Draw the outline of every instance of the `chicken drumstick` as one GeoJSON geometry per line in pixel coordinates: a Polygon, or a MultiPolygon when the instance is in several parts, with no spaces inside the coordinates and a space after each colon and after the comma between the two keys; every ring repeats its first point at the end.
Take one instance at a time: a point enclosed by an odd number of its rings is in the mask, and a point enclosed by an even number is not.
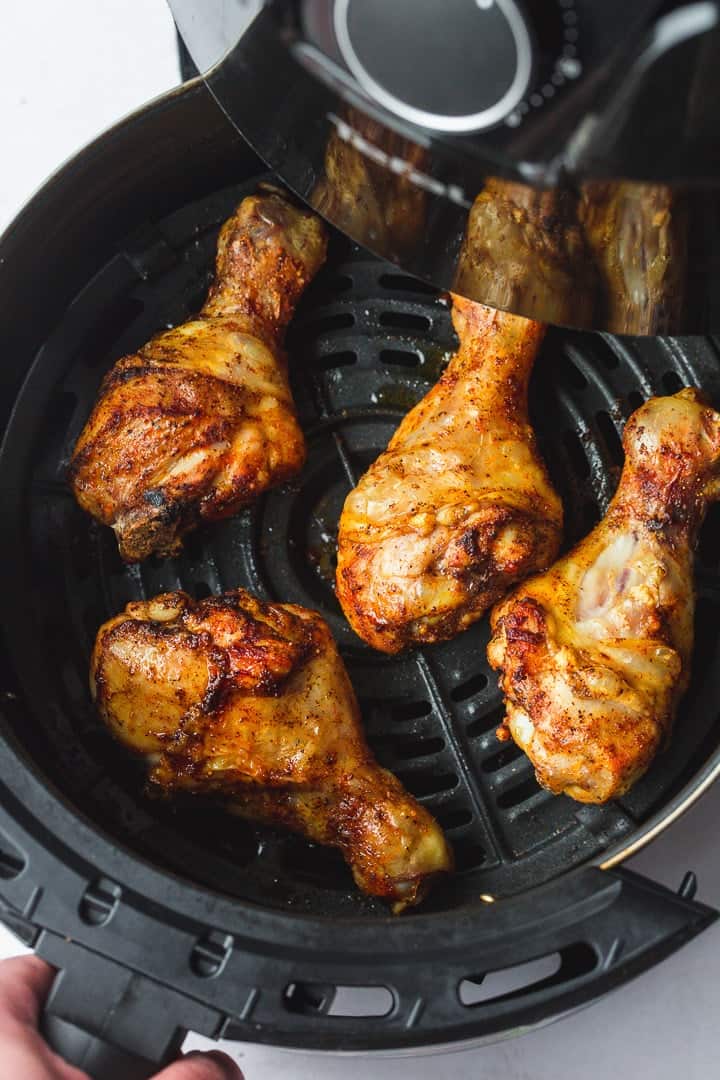
{"type": "Polygon", "coordinates": [[[527,414],[527,389],[532,366],[544,333],[543,325],[454,297],[452,315],[461,345],[437,384],[402,422],[389,445],[348,496],[339,523],[337,593],[348,620],[360,637],[379,650],[394,654],[409,645],[449,639],[475,621],[518,580],[548,565],[557,553],[561,537],[562,508],[541,461],[527,414]]]}
{"type": "Polygon", "coordinates": [[[249,819],[287,827],[318,842],[339,848],[351,867],[356,883],[366,892],[392,900],[396,911],[420,901],[434,875],[452,868],[452,856],[440,826],[404,789],[397,778],[376,763],[365,740],[353,689],[326,623],[316,613],[293,605],[263,603],[240,589],[195,603],[183,592],[167,593],[147,602],[131,603],[124,612],[104,624],[98,634],[91,663],[91,687],[103,720],[125,745],[149,757],[151,783],[167,792],[180,789],[222,797],[229,809],[249,819]]]}
{"type": "Polygon", "coordinates": [[[554,793],[564,793],[583,802],[601,803],[623,794],[645,772],[662,740],[668,737],[678,703],[688,684],[693,640],[693,546],[708,503],[720,497],[720,415],[704,403],[696,390],[686,389],[673,396],[649,399],[627,422],[623,438],[626,460],[618,489],[602,522],[579,544],[547,572],[524,583],[494,609],[490,620],[494,633],[488,648],[489,663],[500,672],[507,705],[506,727],[497,732],[502,737],[513,737],[534,764],[538,781],[554,793]]]}
{"type": "Polygon", "coordinates": [[[182,535],[201,521],[230,516],[264,490],[293,476],[303,465],[305,449],[289,388],[282,336],[302,292],[326,258],[326,234],[320,219],[271,193],[245,198],[219,234],[215,281],[199,317],[156,336],[137,352],[118,361],[104,379],[97,403],[74,449],[69,477],[80,506],[115,531],[122,557],[131,562],[155,553],[168,556],[180,548],[182,535]]]}

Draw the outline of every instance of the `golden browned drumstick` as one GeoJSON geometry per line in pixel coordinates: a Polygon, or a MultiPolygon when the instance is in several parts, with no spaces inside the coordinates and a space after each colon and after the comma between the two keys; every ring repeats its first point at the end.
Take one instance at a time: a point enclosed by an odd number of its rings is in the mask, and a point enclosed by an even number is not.
{"type": "Polygon", "coordinates": [[[539,454],[527,412],[527,389],[532,366],[545,329],[542,325],[453,297],[453,319],[461,346],[435,387],[404,419],[388,446],[348,496],[341,516],[338,540],[337,593],[348,620],[360,637],[379,650],[394,653],[410,645],[448,639],[475,621],[518,580],[548,565],[557,553],[561,537],[562,509],[539,454]]]}
{"type": "Polygon", "coordinates": [[[94,409],[76,445],[70,467],[70,480],[80,505],[115,532],[123,559],[140,560],[153,553],[168,555],[179,550],[182,535],[202,521],[230,516],[267,488],[294,475],[303,465],[305,449],[288,384],[286,358],[282,348],[283,334],[303,290],[326,259],[326,233],[319,219],[272,192],[245,198],[219,234],[215,280],[199,317],[154,337],[136,353],[120,359],[105,378],[94,409]]]}
{"type": "Polygon", "coordinates": [[[149,757],[151,782],[163,791],[186,790],[222,797],[228,808],[249,819],[287,827],[318,842],[339,848],[351,867],[357,884],[366,892],[392,900],[396,911],[420,901],[434,875],[452,868],[452,855],[439,825],[373,757],[366,742],[353,689],[327,625],[316,613],[293,605],[262,603],[241,589],[195,603],[183,592],[163,594],[148,602],[133,603],[99,630],[92,659],[91,684],[101,715],[115,735],[130,748],[149,757]]]}
{"type": "Polygon", "coordinates": [[[599,803],[623,794],[647,769],[659,745],[670,731],[677,705],[688,684],[693,640],[693,547],[708,503],[720,497],[720,415],[703,403],[697,391],[688,388],[673,396],[651,399],[628,420],[623,437],[626,459],[620,485],[604,519],[582,542],[544,574],[525,582],[494,609],[491,620],[494,633],[487,651],[491,665],[499,671],[507,705],[507,729],[497,734],[514,739],[533,761],[539,782],[555,793],[565,793],[580,801],[599,803]]]}

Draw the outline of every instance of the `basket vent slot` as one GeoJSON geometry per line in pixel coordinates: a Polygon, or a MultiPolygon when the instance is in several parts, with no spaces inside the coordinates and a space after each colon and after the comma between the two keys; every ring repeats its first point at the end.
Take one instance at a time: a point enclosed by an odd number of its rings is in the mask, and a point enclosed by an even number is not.
{"type": "Polygon", "coordinates": [[[445,742],[443,738],[439,736],[431,738],[394,742],[393,749],[395,757],[400,760],[412,760],[420,758],[432,756],[442,751],[445,746],[445,742]]]}
{"type": "Polygon", "coordinates": [[[469,738],[473,739],[484,735],[496,728],[501,724],[505,717],[505,705],[501,705],[471,721],[467,726],[466,731],[469,738]]]}
{"type": "Polygon", "coordinates": [[[460,828],[470,824],[473,819],[473,814],[468,808],[458,808],[445,811],[438,811],[434,815],[443,829],[447,831],[460,828]]]}
{"type": "Polygon", "coordinates": [[[616,427],[608,413],[603,410],[596,413],[596,420],[612,460],[615,465],[622,466],[624,460],[624,456],[621,439],[616,427]]]}
{"type": "Polygon", "coordinates": [[[672,370],[667,370],[662,377],[662,383],[665,390],[670,394],[675,394],[683,388],[683,382],[677,372],[672,370]]]}
{"type": "Polygon", "coordinates": [[[419,352],[415,351],[396,349],[386,349],[381,351],[380,356],[381,362],[388,365],[409,368],[419,367],[421,357],[419,352]]]}
{"type": "Polygon", "coordinates": [[[500,807],[504,809],[508,809],[519,805],[527,801],[542,791],[534,777],[529,777],[519,784],[507,790],[498,796],[497,802],[500,807]]]}
{"type": "Polygon", "coordinates": [[[523,752],[513,741],[505,744],[500,751],[483,760],[481,766],[484,772],[489,773],[494,773],[515,761],[523,756],[523,752]]]}
{"type": "Polygon", "coordinates": [[[399,702],[391,704],[391,715],[393,720],[398,721],[408,721],[421,718],[430,714],[432,710],[431,702],[424,700],[413,702],[399,702]]]}
{"type": "Polygon", "coordinates": [[[571,389],[582,390],[588,387],[588,383],[584,374],[572,361],[565,353],[562,352],[557,362],[559,374],[564,383],[568,385],[571,389]]]}
{"type": "Polygon", "coordinates": [[[584,943],[578,943],[557,952],[540,957],[526,963],[490,972],[485,975],[475,975],[462,980],[458,986],[458,995],[462,1006],[471,1007],[490,1002],[506,1001],[516,997],[541,990],[553,985],[589,974],[597,966],[598,958],[592,947],[584,943]]]}
{"type": "Polygon", "coordinates": [[[458,785],[459,781],[457,774],[453,772],[442,772],[427,768],[409,771],[396,770],[396,774],[401,781],[415,796],[420,797],[436,794],[454,789],[458,785]]]}
{"type": "Polygon", "coordinates": [[[326,371],[342,367],[349,367],[357,362],[357,353],[351,350],[335,351],[318,357],[314,361],[315,370],[326,371]]]}
{"type": "Polygon", "coordinates": [[[576,431],[568,428],[563,434],[563,441],[572,469],[579,479],[586,480],[590,475],[590,464],[581,440],[576,431]]]}
{"type": "Polygon", "coordinates": [[[283,995],[283,1003],[289,1012],[305,1015],[321,1015],[341,1017],[374,1018],[387,1016],[393,1008],[394,1001],[393,996],[387,988],[382,986],[357,986],[299,982],[288,984],[283,995]]]}
{"type": "Polygon", "coordinates": [[[599,350],[599,355],[604,366],[610,371],[614,370],[619,366],[620,358],[613,348],[608,346],[599,350]]]}
{"type": "Polygon", "coordinates": [[[452,700],[456,702],[462,702],[482,692],[487,686],[489,681],[487,675],[483,672],[478,672],[459,685],[453,688],[450,695],[452,700]]]}
{"type": "Polygon", "coordinates": [[[430,317],[423,315],[419,315],[403,311],[386,311],[381,313],[379,322],[382,326],[396,329],[420,332],[424,333],[431,329],[432,323],[430,317]]]}

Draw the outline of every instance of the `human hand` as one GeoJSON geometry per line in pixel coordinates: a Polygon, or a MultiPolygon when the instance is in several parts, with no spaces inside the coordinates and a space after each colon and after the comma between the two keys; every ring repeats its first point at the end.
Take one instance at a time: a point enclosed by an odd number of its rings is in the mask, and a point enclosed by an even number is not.
{"type": "MultiPolygon", "coordinates": [[[[38,1018],[54,977],[54,970],[38,957],[28,955],[0,961],[0,1059],[3,1076],[28,1080],[90,1080],[85,1072],[68,1064],[49,1047],[38,1031],[38,1018]]],[[[217,1051],[205,1053],[190,1053],[157,1074],[152,1080],[243,1080],[242,1074],[229,1056],[217,1051]]]]}

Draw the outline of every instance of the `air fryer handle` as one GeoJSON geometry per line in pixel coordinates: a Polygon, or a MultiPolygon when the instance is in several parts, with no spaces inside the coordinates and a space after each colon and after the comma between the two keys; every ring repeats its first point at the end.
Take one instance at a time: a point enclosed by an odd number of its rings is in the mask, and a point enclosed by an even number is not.
{"type": "Polygon", "coordinates": [[[214,1036],[218,1016],[215,1012],[144,975],[97,953],[66,937],[42,930],[34,944],[36,953],[57,969],[40,1022],[40,1030],[51,1047],[69,1063],[83,1070],[94,1080],[147,1080],[179,1056],[184,1039],[190,1029],[214,1036]]]}
{"type": "Polygon", "coordinates": [[[113,1045],[107,1041],[46,1010],[40,1021],[40,1030],[49,1046],[68,1063],[81,1069],[94,1080],[147,1080],[157,1073],[159,1066],[141,1057],[132,1054],[113,1045]]]}
{"type": "MultiPolygon", "coordinates": [[[[199,984],[202,975],[188,965],[188,975],[178,975],[177,955],[191,956],[199,934],[195,927],[183,938],[174,927],[167,948],[159,949],[165,925],[159,918],[148,925],[145,941],[153,940],[156,961],[148,972],[97,950],[103,942],[96,934],[93,948],[81,939],[36,925],[18,911],[0,910],[0,917],[57,970],[41,1026],[53,1048],[96,1080],[147,1078],[175,1059],[189,1030],[213,1039],[264,1041],[309,1049],[366,1051],[417,1047],[493,1036],[530,1028],[585,1005],[666,957],[717,919],[718,912],[692,899],[694,875],[687,875],[679,894],[624,869],[606,871],[588,865],[532,891],[489,905],[482,920],[472,908],[458,913],[439,943],[434,926],[421,918],[393,925],[411,928],[418,953],[409,964],[406,939],[388,938],[387,957],[323,951],[321,937],[305,943],[302,951],[286,948],[271,959],[241,947],[232,948],[216,978],[199,984]],[[388,988],[395,1003],[376,1012],[337,1012],[332,1009],[337,988],[375,990],[382,986],[388,988]],[[503,972],[558,954],[559,968],[530,982],[499,987],[484,981],[490,975],[504,979],[503,972]],[[174,950],[167,968],[161,962],[174,950]]],[[[109,942],[126,951],[133,942],[128,931],[109,942]]]]}

